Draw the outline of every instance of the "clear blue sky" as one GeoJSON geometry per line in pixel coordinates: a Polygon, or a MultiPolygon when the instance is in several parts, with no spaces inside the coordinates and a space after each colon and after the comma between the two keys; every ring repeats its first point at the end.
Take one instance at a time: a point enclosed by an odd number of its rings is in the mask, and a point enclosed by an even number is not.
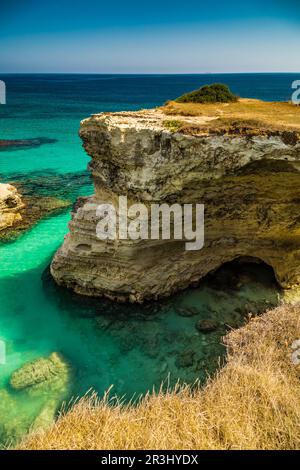
{"type": "Polygon", "coordinates": [[[0,72],[88,72],[111,73],[190,73],[223,72],[294,72],[300,72],[300,0],[295,0],[230,0],[226,1],[214,0],[153,0],[149,2],[141,0],[103,0],[0,0],[0,72]]]}

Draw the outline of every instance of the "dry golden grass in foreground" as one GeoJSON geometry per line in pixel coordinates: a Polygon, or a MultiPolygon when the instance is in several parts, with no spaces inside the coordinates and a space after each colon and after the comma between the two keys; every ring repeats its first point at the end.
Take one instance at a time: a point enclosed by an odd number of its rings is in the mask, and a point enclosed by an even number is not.
{"type": "Polygon", "coordinates": [[[300,325],[299,321],[300,305],[292,306],[284,305],[273,310],[258,318],[252,319],[248,325],[229,334],[225,340],[228,347],[228,363],[204,389],[192,392],[189,388],[182,388],[175,393],[151,395],[144,399],[137,407],[129,406],[124,407],[120,406],[110,407],[106,401],[98,401],[94,398],[81,400],[69,413],[60,417],[55,425],[46,432],[30,436],[20,445],[22,449],[165,449],[300,449],[300,396],[299,367],[293,364],[291,358],[291,345],[296,339],[300,339],[300,325]]]}
{"type": "Polygon", "coordinates": [[[178,103],[174,101],[168,102],[164,107],[160,108],[167,116],[180,117],[187,116],[191,117],[204,116],[217,119],[211,121],[202,127],[212,131],[225,128],[239,124],[253,129],[257,129],[258,133],[263,133],[267,130],[272,131],[300,131],[300,107],[288,102],[267,102],[251,99],[239,99],[239,101],[232,103],[198,104],[194,103],[178,103]]]}

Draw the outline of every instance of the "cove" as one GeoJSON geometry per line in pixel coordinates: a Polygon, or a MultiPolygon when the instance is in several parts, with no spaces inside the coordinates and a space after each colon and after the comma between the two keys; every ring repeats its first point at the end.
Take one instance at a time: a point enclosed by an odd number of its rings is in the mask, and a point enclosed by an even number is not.
{"type": "Polygon", "coordinates": [[[31,427],[41,414],[54,416],[64,401],[68,403],[73,398],[83,396],[91,388],[101,396],[113,384],[112,393],[127,400],[138,397],[154,388],[158,390],[163,381],[166,386],[172,387],[179,381],[192,384],[198,379],[202,383],[217,369],[225,353],[221,338],[229,329],[241,326],[246,320],[246,312],[259,313],[277,303],[279,292],[269,267],[252,264],[226,266],[203,281],[198,288],[186,291],[162,302],[149,303],[139,306],[119,305],[107,300],[82,298],[56,286],[49,274],[48,268],[51,257],[64,235],[69,214],[61,214],[43,221],[15,242],[1,246],[0,255],[1,268],[0,289],[1,304],[0,317],[0,339],[6,343],[7,353],[7,364],[0,367],[0,437],[2,445],[18,441],[31,427]],[[29,361],[48,355],[55,351],[61,353],[72,366],[72,376],[67,390],[31,394],[28,390],[16,392],[10,388],[9,379],[13,371],[29,361]],[[208,333],[197,330],[197,324],[206,320],[212,320],[218,325],[215,330],[208,333]]]}

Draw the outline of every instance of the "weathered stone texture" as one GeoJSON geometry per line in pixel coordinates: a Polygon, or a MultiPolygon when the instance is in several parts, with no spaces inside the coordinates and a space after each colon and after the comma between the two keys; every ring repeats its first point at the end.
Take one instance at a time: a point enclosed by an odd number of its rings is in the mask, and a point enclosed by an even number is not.
{"type": "Polygon", "coordinates": [[[263,261],[273,267],[278,282],[285,288],[292,288],[300,284],[300,172],[300,141],[287,142],[280,134],[275,136],[189,135],[168,131],[164,126],[164,116],[161,111],[142,111],[135,113],[116,113],[96,115],[82,122],[80,132],[86,151],[92,158],[90,168],[94,178],[95,196],[82,201],[73,215],[69,233],[53,260],[51,271],[56,281],[80,294],[96,296],[104,295],[117,300],[141,301],[167,295],[198,282],[201,278],[226,262],[242,257],[263,261]],[[96,236],[97,217],[95,211],[97,204],[105,202],[117,203],[118,195],[127,195],[130,203],[140,202],[149,203],[205,203],[205,248],[199,251],[186,251],[184,242],[174,240],[146,241],[119,240],[106,242],[99,240],[96,236]]]}

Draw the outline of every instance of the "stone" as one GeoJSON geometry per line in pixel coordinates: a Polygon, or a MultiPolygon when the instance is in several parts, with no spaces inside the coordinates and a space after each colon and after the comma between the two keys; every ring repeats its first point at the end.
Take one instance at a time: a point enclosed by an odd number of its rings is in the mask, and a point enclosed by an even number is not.
{"type": "Polygon", "coordinates": [[[10,380],[10,386],[15,390],[21,390],[39,386],[49,386],[58,382],[61,384],[65,383],[68,379],[70,371],[69,366],[60,354],[54,352],[48,357],[35,360],[27,363],[19,369],[12,373],[10,380]]]}
{"type": "Polygon", "coordinates": [[[202,333],[209,333],[217,330],[219,326],[219,324],[217,321],[210,319],[203,319],[205,320],[200,320],[196,325],[197,330],[201,332],[202,333]]]}
{"type": "Polygon", "coordinates": [[[192,317],[198,315],[199,315],[200,312],[195,308],[193,307],[185,307],[183,308],[179,307],[175,309],[178,314],[179,315],[183,317],[192,317]]]}
{"type": "Polygon", "coordinates": [[[0,183],[0,232],[14,226],[22,220],[22,217],[21,213],[25,206],[20,195],[15,187],[9,184],[0,183]]]}
{"type": "Polygon", "coordinates": [[[55,420],[56,413],[58,407],[57,400],[53,399],[48,401],[47,402],[42,409],[36,418],[31,426],[31,432],[36,432],[44,430],[51,426],[55,420]]]}
{"type": "Polygon", "coordinates": [[[50,144],[55,143],[58,141],[55,139],[53,139],[41,137],[42,138],[28,139],[6,140],[0,140],[0,151],[5,150],[10,150],[25,149],[38,147],[45,144],[50,144]]]}
{"type": "Polygon", "coordinates": [[[155,337],[149,337],[145,338],[143,342],[141,344],[141,352],[151,359],[155,359],[159,356],[160,350],[160,344],[158,336],[153,336],[155,337]]]}
{"type": "Polygon", "coordinates": [[[16,412],[19,406],[19,404],[14,393],[10,393],[5,387],[0,390],[0,418],[1,416],[0,425],[0,446],[2,450],[2,446],[6,448],[10,446],[14,443],[18,441],[29,431],[30,424],[30,418],[28,421],[28,417],[16,412]]]}
{"type": "Polygon", "coordinates": [[[176,366],[179,368],[187,368],[193,366],[195,361],[195,352],[192,350],[185,350],[179,354],[176,360],[176,366]]]}
{"type": "Polygon", "coordinates": [[[122,302],[142,302],[170,295],[195,283],[224,264],[240,258],[254,259],[272,267],[279,284],[285,290],[300,287],[300,266],[299,262],[300,234],[299,204],[300,198],[300,141],[286,139],[281,131],[244,133],[242,127],[238,133],[228,133],[224,127],[210,133],[209,126],[213,119],[203,116],[186,118],[191,128],[199,126],[199,120],[206,123],[206,131],[186,134],[167,130],[163,124],[168,117],[162,109],[133,112],[104,113],[92,116],[81,123],[80,133],[85,149],[92,159],[90,166],[94,183],[95,194],[79,204],[77,211],[73,213],[68,233],[62,246],[55,255],[51,265],[51,273],[57,283],[83,295],[108,298],[122,302]],[[186,251],[184,241],[174,240],[99,240],[96,235],[97,216],[96,211],[98,204],[103,202],[117,204],[119,196],[127,196],[129,205],[140,202],[147,205],[154,203],[203,203],[205,207],[205,247],[198,251],[186,251]],[[90,246],[89,251],[82,251],[77,247],[90,246]]]}

